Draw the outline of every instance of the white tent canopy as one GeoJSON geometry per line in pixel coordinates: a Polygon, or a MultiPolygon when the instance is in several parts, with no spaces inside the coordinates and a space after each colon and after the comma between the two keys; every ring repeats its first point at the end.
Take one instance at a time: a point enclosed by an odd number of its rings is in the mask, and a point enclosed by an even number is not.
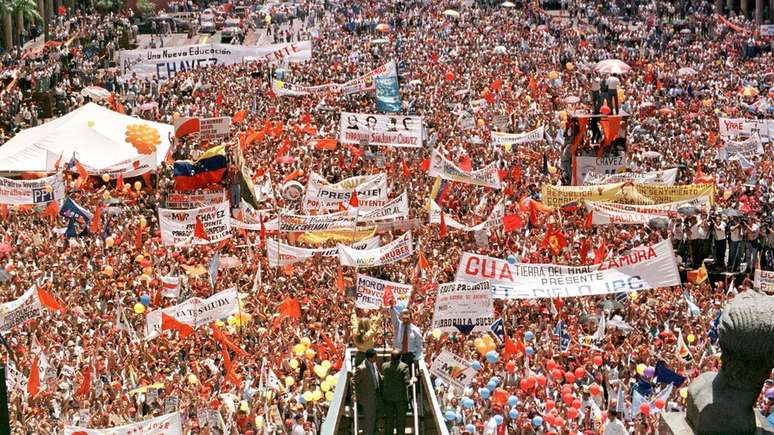
{"type": "Polygon", "coordinates": [[[62,155],[61,163],[67,162],[74,156],[85,166],[96,169],[103,169],[124,161],[138,157],[138,152],[133,146],[125,141],[126,126],[132,124],[147,124],[157,129],[162,143],[157,147],[156,158],[158,165],[163,161],[170,146],[168,138],[175,128],[170,125],[148,121],[119,113],[93,103],[89,103],[61,117],[42,125],[21,131],[5,144],[0,147],[0,172],[21,172],[25,171],[44,172],[52,171],[56,161],[62,155]]]}

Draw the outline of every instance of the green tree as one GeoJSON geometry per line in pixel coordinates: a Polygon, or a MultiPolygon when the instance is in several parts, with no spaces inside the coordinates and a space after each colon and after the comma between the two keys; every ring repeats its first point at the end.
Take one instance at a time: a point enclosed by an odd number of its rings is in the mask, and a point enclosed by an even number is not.
{"type": "Polygon", "coordinates": [[[0,0],[0,14],[2,14],[3,38],[3,46],[6,50],[10,50],[13,45],[13,3],[9,0],[0,0]]]}
{"type": "Polygon", "coordinates": [[[95,0],[94,5],[96,9],[102,12],[114,12],[120,10],[124,8],[124,0],[95,0]]]}
{"type": "Polygon", "coordinates": [[[148,15],[154,13],[157,7],[155,3],[150,0],[137,0],[137,8],[141,15],[148,15]]]}
{"type": "Polygon", "coordinates": [[[37,4],[35,0],[12,0],[13,13],[16,15],[17,21],[16,31],[17,43],[21,44],[21,38],[22,32],[25,28],[25,23],[28,23],[36,21],[42,21],[42,18],[39,13],[37,4]]]}

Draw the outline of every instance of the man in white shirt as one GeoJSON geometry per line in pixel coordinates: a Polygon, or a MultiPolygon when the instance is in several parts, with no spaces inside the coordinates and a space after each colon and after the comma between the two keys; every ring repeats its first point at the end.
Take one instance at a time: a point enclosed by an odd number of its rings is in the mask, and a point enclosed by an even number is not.
{"type": "Polygon", "coordinates": [[[704,216],[692,216],[690,219],[691,224],[689,232],[689,236],[691,244],[692,258],[692,263],[694,268],[700,267],[705,257],[704,251],[705,243],[709,234],[707,221],[704,218],[704,216]]]}
{"type": "Polygon", "coordinates": [[[760,225],[754,217],[749,222],[745,227],[745,246],[744,251],[745,253],[744,258],[747,265],[746,269],[749,274],[754,272],[756,263],[758,246],[758,240],[760,233],[760,225]]]}
{"type": "Polygon", "coordinates": [[[736,218],[730,223],[729,234],[729,254],[727,266],[729,271],[733,272],[737,270],[741,262],[742,252],[742,247],[741,243],[743,239],[742,234],[742,223],[736,218]]]}
{"type": "Polygon", "coordinates": [[[618,413],[613,409],[608,410],[608,420],[604,427],[603,435],[627,435],[628,433],[624,424],[618,418],[618,413]]]}
{"type": "Polygon", "coordinates": [[[619,110],[620,104],[617,91],[620,84],[620,80],[613,74],[607,78],[608,98],[611,104],[611,114],[618,114],[619,110]]]}
{"type": "Polygon", "coordinates": [[[725,270],[726,239],[727,238],[726,233],[727,226],[726,225],[725,219],[714,213],[710,216],[711,230],[714,241],[714,267],[720,270],[725,270]]]}

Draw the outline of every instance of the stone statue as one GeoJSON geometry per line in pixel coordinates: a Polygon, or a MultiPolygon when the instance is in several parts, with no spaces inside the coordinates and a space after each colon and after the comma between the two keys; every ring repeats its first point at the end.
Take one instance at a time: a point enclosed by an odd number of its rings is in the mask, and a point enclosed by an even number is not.
{"type": "Polygon", "coordinates": [[[704,373],[695,379],[688,388],[687,421],[696,434],[704,435],[715,434],[755,434],[757,425],[753,408],[764,382],[769,376],[774,365],[774,298],[752,291],[746,291],[736,296],[723,312],[719,325],[719,341],[722,351],[720,372],[704,373]]]}

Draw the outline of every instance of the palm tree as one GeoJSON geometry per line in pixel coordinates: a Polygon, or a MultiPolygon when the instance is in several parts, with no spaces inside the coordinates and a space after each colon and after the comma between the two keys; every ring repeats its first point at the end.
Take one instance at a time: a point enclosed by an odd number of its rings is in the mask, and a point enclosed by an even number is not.
{"type": "Polygon", "coordinates": [[[12,0],[13,10],[17,17],[17,40],[21,46],[22,43],[21,38],[22,33],[25,28],[25,18],[29,21],[42,20],[41,16],[38,12],[38,6],[35,0],[12,0]]]}
{"type": "Polygon", "coordinates": [[[7,52],[13,47],[13,24],[12,22],[13,6],[10,0],[0,0],[0,14],[2,14],[3,20],[3,36],[4,34],[3,42],[4,40],[3,46],[7,52]]]}

